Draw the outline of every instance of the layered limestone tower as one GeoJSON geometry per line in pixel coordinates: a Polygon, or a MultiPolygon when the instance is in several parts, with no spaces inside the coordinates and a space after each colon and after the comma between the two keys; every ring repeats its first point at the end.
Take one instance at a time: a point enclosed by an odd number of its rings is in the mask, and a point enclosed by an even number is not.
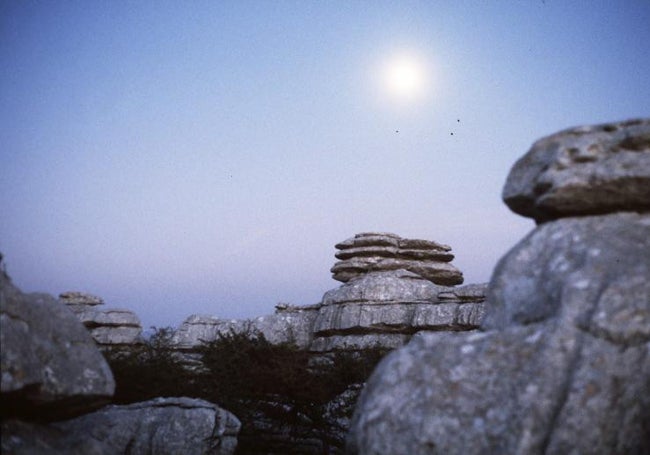
{"type": "Polygon", "coordinates": [[[379,233],[369,232],[358,234],[334,246],[340,250],[335,255],[340,261],[335,264],[331,270],[334,279],[346,283],[351,280],[370,272],[382,272],[398,270],[408,270],[435,284],[442,285],[457,285],[463,282],[462,272],[449,263],[454,259],[450,246],[427,240],[411,239],[406,239],[390,233],[379,233]]]}
{"type": "Polygon", "coordinates": [[[138,317],[134,312],[124,309],[100,309],[99,306],[105,304],[102,298],[93,295],[81,292],[72,291],[59,294],[59,301],[71,309],[88,330],[93,338],[100,347],[112,347],[135,344],[139,341],[142,331],[142,327],[138,317]]]}
{"type": "Polygon", "coordinates": [[[460,289],[447,286],[462,283],[463,279],[462,273],[450,263],[454,257],[449,246],[428,240],[408,239],[389,233],[361,233],[335,245],[339,251],[334,255],[341,260],[332,267],[333,278],[346,284],[325,293],[313,327],[314,337],[310,349],[315,352],[329,352],[337,350],[363,350],[371,347],[394,348],[405,344],[414,333],[425,331],[458,331],[475,329],[480,323],[484,312],[486,285],[471,285],[460,289]]]}

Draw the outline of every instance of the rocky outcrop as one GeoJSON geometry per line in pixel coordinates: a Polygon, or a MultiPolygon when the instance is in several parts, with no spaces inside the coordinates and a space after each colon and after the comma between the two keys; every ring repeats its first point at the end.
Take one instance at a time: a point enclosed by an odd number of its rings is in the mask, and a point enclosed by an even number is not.
{"type": "MultiPolygon", "coordinates": [[[[650,213],[622,212],[627,207],[641,208],[636,202],[638,179],[619,179],[618,201],[612,213],[559,219],[541,224],[501,259],[490,282],[489,302],[481,333],[423,333],[384,360],[370,378],[358,404],[348,439],[348,452],[368,454],[391,453],[466,453],[552,453],[650,453],[650,250],[650,213]]],[[[593,137],[581,132],[584,143],[607,142],[603,127],[572,129],[555,137],[559,144],[574,131],[593,132],[593,137]]],[[[619,171],[617,161],[605,160],[599,164],[613,169],[592,168],[595,193],[602,190],[600,175],[612,175],[619,171]]],[[[645,142],[643,131],[626,130],[627,138],[618,138],[618,128],[612,128],[613,139],[636,149],[645,142]]],[[[589,213],[594,205],[587,198],[584,212],[579,209],[583,192],[565,193],[566,206],[579,207],[570,214],[589,213]]],[[[533,200],[516,208],[544,221],[549,211],[540,211],[538,203],[533,200]]],[[[574,164],[575,182],[590,181],[581,160],[574,164]]],[[[533,180],[546,171],[543,166],[526,178],[533,180]]],[[[556,155],[557,149],[542,142],[548,155],[556,155]]],[[[647,124],[643,122],[627,122],[622,127],[647,124]]],[[[518,163],[512,173],[522,173],[522,165],[518,163]]],[[[636,150],[638,159],[644,161],[643,151],[636,150]]],[[[549,161],[551,157],[538,156],[539,161],[549,161]]]]}
{"type": "MultiPolygon", "coordinates": [[[[472,291],[476,294],[473,300],[463,301],[456,297],[442,301],[438,296],[442,293],[448,295],[454,291],[449,288],[437,285],[406,269],[385,272],[372,272],[353,280],[338,288],[327,292],[323,297],[322,304],[314,324],[314,340],[311,346],[311,351],[326,352],[343,349],[348,350],[359,350],[376,346],[387,348],[394,348],[405,344],[414,333],[421,331],[454,330],[469,330],[477,327],[482,317],[485,297],[485,288],[481,297],[477,287],[472,291]]],[[[463,295],[464,291],[456,291],[463,295]]]]}
{"type": "Polygon", "coordinates": [[[13,285],[7,274],[0,270],[0,332],[2,411],[3,417],[21,417],[47,420],[74,415],[95,409],[109,401],[115,386],[110,369],[87,331],[74,315],[48,294],[25,294],[13,285]]]}
{"type": "Polygon", "coordinates": [[[463,283],[463,277],[460,271],[450,264],[454,257],[450,252],[452,247],[431,241],[414,239],[405,239],[391,233],[360,233],[351,238],[339,243],[335,247],[340,250],[335,255],[340,261],[335,264],[331,270],[334,279],[345,283],[371,272],[381,272],[399,270],[406,270],[416,274],[436,284],[443,285],[455,285],[463,283]]]}
{"type": "Polygon", "coordinates": [[[7,421],[2,423],[2,453],[18,454],[46,453],[51,454],[113,454],[136,453],[175,454],[212,454],[225,455],[234,453],[237,442],[236,437],[240,427],[238,419],[230,413],[204,400],[184,398],[158,398],[145,402],[119,406],[107,406],[99,411],[70,420],[59,422],[46,426],[16,421],[7,421]]]}
{"type": "Polygon", "coordinates": [[[188,317],[175,332],[172,341],[176,349],[183,350],[194,350],[204,342],[214,341],[221,336],[236,333],[262,334],[272,344],[293,343],[302,349],[307,349],[312,341],[312,326],[320,305],[304,306],[299,307],[285,304],[277,304],[275,314],[258,317],[253,319],[221,319],[213,316],[201,315],[193,315],[188,317]]]}
{"type": "Polygon", "coordinates": [[[325,353],[337,350],[361,350],[372,347],[393,348],[404,345],[414,333],[425,330],[469,330],[477,327],[483,315],[486,289],[485,285],[474,285],[464,288],[454,288],[442,285],[462,283],[462,273],[449,263],[454,257],[449,246],[427,240],[407,239],[388,233],[361,233],[336,245],[338,262],[332,267],[333,277],[346,284],[326,292],[320,304],[308,306],[277,305],[275,314],[246,320],[231,320],[205,315],[193,315],[187,318],[174,334],[173,343],[176,349],[185,352],[184,358],[189,361],[195,358],[191,354],[204,342],[209,342],[231,333],[260,333],[273,344],[294,343],[300,348],[317,353],[325,353]]]}
{"type": "Polygon", "coordinates": [[[504,202],[515,212],[535,219],[539,222],[562,217],[608,213],[616,211],[650,211],[650,119],[644,119],[569,129],[538,140],[532,147],[514,166],[509,175],[503,193],[504,202]]]}
{"type": "Polygon", "coordinates": [[[140,340],[142,329],[139,319],[134,312],[124,309],[103,309],[99,307],[105,303],[102,298],[90,294],[79,292],[66,292],[60,294],[59,300],[75,313],[78,318],[90,332],[92,337],[100,347],[116,347],[137,344],[140,340]]]}
{"type": "MultiPolygon", "coordinates": [[[[46,294],[24,294],[12,284],[0,262],[0,318],[2,397],[2,426],[1,453],[22,454],[113,454],[120,453],[201,454],[205,453],[234,454],[240,423],[234,415],[206,401],[186,398],[158,398],[150,401],[122,406],[109,406],[96,410],[111,400],[115,387],[113,376],[96,343],[77,317],[103,302],[97,297],[79,293],[62,293],[62,299],[73,308],[72,312],[57,300],[46,294]]],[[[102,312],[92,318],[97,321],[111,312],[102,312]]]]}

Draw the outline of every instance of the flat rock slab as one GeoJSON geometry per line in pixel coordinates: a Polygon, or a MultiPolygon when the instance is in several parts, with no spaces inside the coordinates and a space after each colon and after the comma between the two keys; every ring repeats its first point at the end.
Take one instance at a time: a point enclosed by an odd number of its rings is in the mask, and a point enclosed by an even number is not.
{"type": "Polygon", "coordinates": [[[83,454],[104,455],[129,453],[134,454],[197,454],[231,455],[235,451],[240,422],[233,414],[203,400],[184,398],[158,398],[150,401],[121,406],[108,406],[96,412],[70,420],[44,426],[14,421],[2,422],[2,452],[17,454],[83,454]]]}
{"type": "Polygon", "coordinates": [[[506,204],[516,213],[533,218],[539,222],[575,215],[600,214],[618,211],[650,211],[650,118],[624,122],[574,128],[559,132],[535,142],[529,152],[516,162],[509,174],[502,196],[506,204]]]}

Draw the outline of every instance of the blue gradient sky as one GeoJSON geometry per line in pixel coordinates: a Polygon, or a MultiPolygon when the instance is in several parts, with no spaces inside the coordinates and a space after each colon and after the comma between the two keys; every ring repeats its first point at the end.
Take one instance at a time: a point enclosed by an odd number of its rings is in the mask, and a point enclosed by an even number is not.
{"type": "Polygon", "coordinates": [[[540,1],[308,2],[187,2],[1,1],[0,10],[0,247],[13,280],[25,291],[83,290],[100,295],[111,305],[136,310],[145,325],[177,325],[192,312],[242,318],[271,313],[276,303],[315,304],[325,291],[338,285],[330,276],[335,243],[360,231],[379,230],[451,244],[468,283],[487,281],[497,260],[534,225],[508,211],[499,196],[510,167],[538,137],[572,126],[650,115],[650,1],[540,1]],[[432,66],[431,97],[415,105],[393,105],[383,100],[375,85],[377,65],[398,48],[416,52],[432,66]]]}

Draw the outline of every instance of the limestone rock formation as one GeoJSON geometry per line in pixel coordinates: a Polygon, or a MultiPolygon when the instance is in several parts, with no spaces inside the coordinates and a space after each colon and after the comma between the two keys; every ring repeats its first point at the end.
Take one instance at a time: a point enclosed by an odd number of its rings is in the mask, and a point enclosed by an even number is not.
{"type": "Polygon", "coordinates": [[[24,294],[12,284],[9,278],[0,268],[0,334],[2,411],[3,417],[11,416],[37,418],[44,420],[74,415],[94,409],[108,402],[114,391],[115,384],[109,367],[87,331],[74,315],[48,294],[24,294]]]}
{"type": "Polygon", "coordinates": [[[443,285],[457,285],[463,282],[462,273],[450,263],[454,257],[449,246],[436,243],[432,241],[413,239],[405,239],[391,233],[360,233],[351,238],[339,243],[335,247],[340,250],[335,256],[341,260],[335,264],[331,270],[334,279],[345,283],[370,272],[392,271],[402,269],[415,273],[436,284],[443,285]]]}
{"type": "Polygon", "coordinates": [[[16,421],[5,421],[2,425],[2,452],[16,454],[46,453],[51,454],[110,454],[133,453],[178,454],[204,454],[231,455],[235,450],[240,423],[234,415],[204,400],[184,398],[158,398],[146,402],[117,406],[109,406],[93,413],[84,415],[71,420],[54,423],[46,426],[16,421]]]}
{"type": "Polygon", "coordinates": [[[102,347],[128,346],[139,342],[142,331],[142,327],[138,317],[133,311],[124,309],[100,309],[99,306],[105,304],[102,298],[93,295],[80,292],[73,291],[60,293],[59,300],[75,313],[79,319],[90,332],[95,341],[102,347]]]}
{"type": "MultiPolygon", "coordinates": [[[[357,406],[348,440],[348,453],[451,453],[475,454],[482,453],[595,453],[650,453],[650,261],[650,213],[622,212],[624,207],[635,207],[636,191],[623,192],[629,198],[621,198],[612,213],[559,219],[541,224],[500,260],[491,280],[483,332],[447,334],[426,333],[415,336],[411,342],[385,359],[373,374],[357,406]]],[[[644,144],[644,136],[633,136],[628,129],[627,144],[644,144]]],[[[566,202],[579,207],[582,192],[576,192],[566,202]]],[[[592,180],[597,193],[601,181],[597,174],[592,180]]],[[[617,172],[616,161],[606,161],[612,172],[617,172]]],[[[518,163],[512,173],[522,172],[518,163]]],[[[610,131],[616,139],[618,129],[610,131]]]]}
{"type": "Polygon", "coordinates": [[[483,302],[485,295],[472,301],[464,302],[459,299],[443,302],[438,299],[439,294],[453,292],[449,288],[437,285],[414,273],[404,270],[395,270],[386,272],[371,272],[326,293],[314,325],[314,340],[311,346],[311,351],[324,352],[340,349],[357,350],[375,346],[393,348],[403,345],[414,333],[425,330],[466,330],[478,327],[483,314],[483,302]]]}
{"type": "Polygon", "coordinates": [[[508,177],[503,193],[504,202],[515,212],[534,218],[539,222],[561,217],[605,213],[616,211],[650,211],[650,118],[616,123],[572,128],[538,140],[527,153],[515,164],[508,177]]]}
{"type": "Polygon", "coordinates": [[[226,335],[230,333],[261,333],[270,342],[274,344],[287,343],[295,343],[300,349],[307,349],[312,339],[312,326],[320,305],[304,306],[292,306],[280,303],[276,308],[276,312],[271,315],[262,316],[252,319],[221,319],[216,317],[204,315],[193,315],[188,317],[175,332],[172,341],[173,345],[180,350],[192,350],[200,346],[202,342],[208,342],[213,341],[222,335],[226,335]]]}

